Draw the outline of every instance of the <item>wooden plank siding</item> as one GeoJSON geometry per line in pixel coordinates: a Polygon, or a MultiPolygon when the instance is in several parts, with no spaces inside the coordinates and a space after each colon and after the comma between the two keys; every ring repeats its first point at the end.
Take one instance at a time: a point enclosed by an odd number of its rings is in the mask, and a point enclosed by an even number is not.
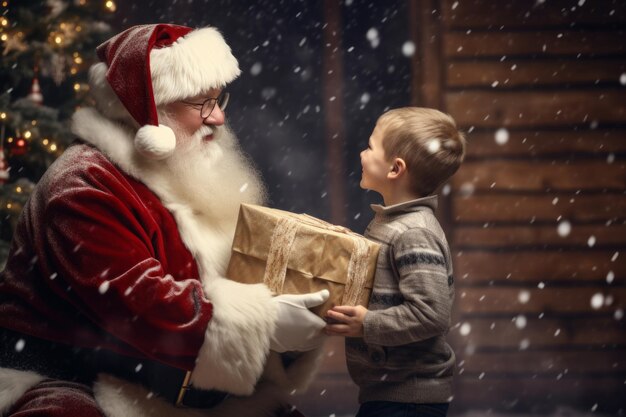
{"type": "Polygon", "coordinates": [[[478,409],[543,412],[561,405],[587,410],[624,411],[626,371],[626,252],[626,90],[624,78],[626,73],[626,3],[609,0],[586,2],[560,0],[500,2],[485,0],[441,0],[441,22],[442,80],[440,92],[442,106],[469,135],[466,161],[449,185],[447,230],[453,251],[457,294],[454,324],[449,337],[457,355],[458,369],[452,413],[478,409]]]}

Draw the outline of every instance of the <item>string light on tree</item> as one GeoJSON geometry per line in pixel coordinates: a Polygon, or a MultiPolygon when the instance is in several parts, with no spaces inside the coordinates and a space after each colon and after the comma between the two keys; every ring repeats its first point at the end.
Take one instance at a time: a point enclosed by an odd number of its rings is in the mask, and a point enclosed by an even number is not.
{"type": "Polygon", "coordinates": [[[116,1],[98,0],[47,0],[23,1],[0,0],[0,73],[0,103],[0,126],[3,140],[0,144],[0,218],[4,219],[4,227],[0,229],[0,265],[2,265],[16,220],[23,206],[43,172],[64,150],[73,137],[70,132],[67,116],[86,99],[86,71],[92,63],[97,62],[95,48],[111,36],[111,25],[117,8],[116,1]],[[59,98],[53,107],[46,107],[46,100],[53,95],[59,98]],[[53,92],[64,88],[69,85],[69,94],[53,94],[53,92]],[[26,92],[19,97],[12,94],[25,86],[26,92]],[[8,170],[19,165],[20,169],[8,170]],[[75,83],[77,90],[72,93],[75,83]]]}
{"type": "Polygon", "coordinates": [[[9,155],[16,156],[20,156],[25,154],[27,150],[27,142],[25,138],[32,135],[30,131],[26,130],[22,136],[19,132],[16,132],[16,138],[10,137],[6,140],[9,145],[9,155]]]}

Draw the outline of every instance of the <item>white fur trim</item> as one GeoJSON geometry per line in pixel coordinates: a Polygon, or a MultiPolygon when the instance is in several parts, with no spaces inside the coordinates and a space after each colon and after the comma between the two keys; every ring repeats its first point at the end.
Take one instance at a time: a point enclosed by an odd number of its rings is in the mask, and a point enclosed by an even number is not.
{"type": "Polygon", "coordinates": [[[76,111],[72,118],[72,122],[71,131],[80,138],[93,145],[99,149],[125,172],[135,178],[141,180],[140,167],[143,162],[134,145],[134,140],[135,131],[127,125],[121,123],[117,123],[106,118],[94,108],[83,108],[76,111]]]}
{"type": "Polygon", "coordinates": [[[270,338],[274,331],[277,311],[271,300],[272,296],[268,288],[262,284],[252,285],[242,284],[225,279],[215,279],[205,285],[205,292],[213,305],[213,316],[208,325],[204,343],[200,350],[195,367],[192,373],[192,383],[199,388],[223,390],[238,395],[250,395],[262,373],[269,350],[270,338]]]}
{"type": "Polygon", "coordinates": [[[151,125],[144,125],[137,132],[134,139],[135,147],[141,154],[151,159],[160,160],[170,156],[174,151],[176,144],[176,138],[172,129],[164,125],[155,126],[151,125]]]}
{"type": "Polygon", "coordinates": [[[94,388],[94,393],[96,400],[107,417],[235,417],[271,417],[276,415],[276,411],[280,406],[285,407],[286,393],[275,385],[268,383],[261,383],[253,395],[248,397],[231,397],[218,406],[210,409],[204,410],[184,408],[178,408],[161,398],[154,396],[141,386],[124,381],[109,375],[100,374],[94,388]]]}
{"type": "Polygon", "coordinates": [[[4,368],[0,368],[0,416],[4,415],[15,402],[29,389],[45,379],[43,376],[33,372],[4,368]]]}
{"type": "Polygon", "coordinates": [[[106,374],[100,374],[94,386],[94,395],[97,402],[107,417],[199,417],[203,415],[200,411],[189,409],[177,408],[165,400],[149,393],[145,388],[140,385],[131,383],[106,374]]]}
{"type": "Polygon", "coordinates": [[[192,31],[169,46],[164,48],[154,48],[150,54],[150,66],[155,102],[157,106],[201,94],[213,88],[218,88],[224,86],[239,76],[240,70],[236,59],[220,33],[214,28],[209,27],[192,31]]]}

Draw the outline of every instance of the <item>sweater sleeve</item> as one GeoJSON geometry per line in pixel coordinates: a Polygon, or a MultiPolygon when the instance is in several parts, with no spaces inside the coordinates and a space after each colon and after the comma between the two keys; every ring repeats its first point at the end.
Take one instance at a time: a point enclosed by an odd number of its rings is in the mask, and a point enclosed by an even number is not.
{"type": "Polygon", "coordinates": [[[364,323],[364,340],[368,343],[386,346],[396,346],[424,340],[444,334],[448,331],[452,305],[452,293],[448,279],[448,269],[446,263],[445,248],[442,242],[426,229],[420,228],[412,228],[399,235],[390,245],[391,253],[389,259],[398,275],[399,292],[403,300],[400,304],[381,310],[370,310],[366,315],[364,323]]]}

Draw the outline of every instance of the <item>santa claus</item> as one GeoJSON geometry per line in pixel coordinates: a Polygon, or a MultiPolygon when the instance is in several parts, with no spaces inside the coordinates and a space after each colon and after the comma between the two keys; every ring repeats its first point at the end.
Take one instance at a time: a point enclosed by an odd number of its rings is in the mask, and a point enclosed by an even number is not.
{"type": "Polygon", "coordinates": [[[284,405],[287,394],[306,385],[319,357],[324,322],[306,308],[324,303],[328,293],[273,297],[264,285],[244,285],[224,278],[240,202],[263,203],[265,191],[257,172],[240,150],[232,131],[225,125],[226,85],[240,74],[238,64],[220,33],[213,28],[194,29],[175,25],[160,24],[131,27],[97,48],[100,62],[90,69],[90,85],[97,107],[78,110],[73,119],[73,131],[79,139],[47,170],[21,215],[5,270],[0,277],[0,415],[19,415],[132,417],[137,416],[248,416],[277,415],[284,405]]]}

